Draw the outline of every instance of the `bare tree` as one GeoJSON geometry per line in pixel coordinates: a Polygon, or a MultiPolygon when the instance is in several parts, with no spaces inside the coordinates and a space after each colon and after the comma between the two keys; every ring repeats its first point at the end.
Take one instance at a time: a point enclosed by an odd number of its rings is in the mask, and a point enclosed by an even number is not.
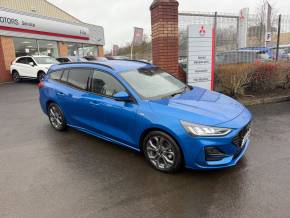
{"type": "Polygon", "coordinates": [[[277,30],[278,29],[274,27],[276,22],[277,22],[277,14],[275,9],[272,4],[271,7],[271,12],[270,19],[271,27],[268,31],[267,28],[268,10],[269,2],[266,0],[262,0],[260,4],[257,6],[256,11],[256,17],[257,15],[256,21],[256,25],[255,27],[251,27],[250,32],[252,31],[251,35],[256,35],[259,39],[260,44],[264,46],[265,40],[266,31],[271,32],[276,32],[277,30]]]}
{"type": "MultiPolygon", "coordinates": [[[[151,40],[149,36],[145,34],[144,33],[143,39],[141,44],[139,45],[134,46],[133,57],[133,59],[142,59],[151,60],[151,50],[152,52],[151,44],[151,40]]],[[[129,43],[128,43],[124,46],[119,47],[118,54],[119,55],[123,56],[130,57],[131,44],[129,43]]]]}

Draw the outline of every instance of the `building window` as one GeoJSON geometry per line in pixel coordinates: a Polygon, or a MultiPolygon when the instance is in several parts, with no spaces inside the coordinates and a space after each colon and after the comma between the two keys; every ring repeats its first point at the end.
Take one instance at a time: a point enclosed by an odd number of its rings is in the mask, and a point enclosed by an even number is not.
{"type": "Polygon", "coordinates": [[[93,45],[85,44],[83,46],[83,50],[84,56],[92,56],[97,57],[98,55],[98,50],[97,46],[93,45]]]}
{"type": "Polygon", "coordinates": [[[78,56],[82,57],[84,56],[82,48],[83,48],[83,44],[79,43],[69,43],[67,44],[68,48],[68,56],[78,56]]]}
{"type": "Polygon", "coordinates": [[[54,57],[58,57],[58,49],[57,42],[53,41],[41,40],[30,39],[22,38],[13,38],[14,45],[16,57],[28,55],[44,55],[54,57]]]}
{"type": "Polygon", "coordinates": [[[14,45],[16,56],[16,57],[28,55],[37,55],[38,53],[37,41],[33,39],[17,38],[13,38],[14,45]]]}
{"type": "MultiPolygon", "coordinates": [[[[59,53],[58,46],[56,41],[41,40],[22,38],[13,37],[14,45],[15,49],[16,57],[28,55],[42,55],[54,57],[56,58],[59,57],[59,53]]],[[[67,43],[68,49],[68,56],[89,57],[97,57],[98,55],[98,49],[96,45],[77,43],[67,43]]]]}
{"type": "Polygon", "coordinates": [[[97,46],[88,44],[74,43],[68,43],[68,56],[78,56],[82,57],[89,56],[94,56],[94,57],[98,56],[98,50],[97,46]]]}
{"type": "Polygon", "coordinates": [[[58,57],[58,49],[57,42],[53,41],[41,40],[37,40],[39,48],[39,53],[40,55],[44,55],[54,57],[58,57]]]}

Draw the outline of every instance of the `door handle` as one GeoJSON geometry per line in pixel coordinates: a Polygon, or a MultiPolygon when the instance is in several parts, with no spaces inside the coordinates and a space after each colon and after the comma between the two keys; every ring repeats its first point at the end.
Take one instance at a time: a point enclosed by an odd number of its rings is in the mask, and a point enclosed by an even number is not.
{"type": "Polygon", "coordinates": [[[103,103],[101,103],[97,101],[90,101],[89,104],[94,106],[98,106],[102,104],[103,103]]]}
{"type": "Polygon", "coordinates": [[[65,94],[61,92],[57,92],[57,95],[61,96],[65,96],[65,94]]]}

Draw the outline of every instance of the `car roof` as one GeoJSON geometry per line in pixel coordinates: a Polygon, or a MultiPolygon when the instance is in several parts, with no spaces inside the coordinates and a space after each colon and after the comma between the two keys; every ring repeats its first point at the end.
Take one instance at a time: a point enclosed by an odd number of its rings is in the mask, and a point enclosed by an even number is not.
{"type": "Polygon", "coordinates": [[[32,55],[32,57],[49,57],[51,56],[41,55],[32,55]]]}
{"type": "Polygon", "coordinates": [[[105,61],[92,61],[86,62],[70,63],[66,63],[54,65],[50,68],[50,71],[52,71],[70,68],[80,68],[84,67],[93,68],[98,68],[109,69],[114,72],[116,73],[128,71],[136,69],[143,68],[153,67],[155,66],[149,63],[139,61],[123,60],[107,60],[105,61]]]}
{"type": "Polygon", "coordinates": [[[51,56],[39,55],[35,55],[29,56],[31,55],[24,55],[26,56],[21,56],[17,57],[17,59],[21,58],[30,57],[49,57],[51,56]]]}

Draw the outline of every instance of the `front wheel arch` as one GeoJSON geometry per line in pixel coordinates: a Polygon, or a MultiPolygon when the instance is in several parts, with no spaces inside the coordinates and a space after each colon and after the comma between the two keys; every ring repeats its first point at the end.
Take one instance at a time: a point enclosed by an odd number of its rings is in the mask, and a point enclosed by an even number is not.
{"type": "Polygon", "coordinates": [[[183,159],[184,161],[184,157],[183,150],[180,145],[175,136],[168,131],[161,128],[153,127],[154,128],[149,128],[143,131],[139,140],[139,148],[142,153],[143,151],[143,142],[145,138],[150,132],[157,131],[163,132],[170,136],[176,143],[179,147],[181,151],[183,159]]]}
{"type": "Polygon", "coordinates": [[[44,73],[44,74],[46,73],[42,70],[39,70],[37,74],[38,77],[40,74],[40,73],[44,73]]]}
{"type": "MultiPolygon", "coordinates": [[[[175,137],[167,131],[162,130],[164,129],[155,128],[151,128],[151,129],[146,130],[143,135],[143,138],[141,144],[141,150],[146,159],[150,164],[153,168],[165,173],[174,173],[178,172],[185,166],[183,150],[181,148],[175,137]],[[147,146],[147,140],[148,140],[153,137],[165,137],[167,141],[172,143],[171,152],[178,152],[172,155],[176,157],[175,162],[171,163],[171,165],[167,168],[161,167],[161,165],[159,166],[156,165],[156,160],[154,164],[154,162],[150,157],[147,146]]],[[[162,153],[162,148],[159,147],[157,152],[156,154],[160,153],[160,149],[162,153]]],[[[159,154],[160,156],[164,155],[164,154],[159,154]]],[[[157,157],[160,161],[160,157],[159,158],[157,157]]]]}

